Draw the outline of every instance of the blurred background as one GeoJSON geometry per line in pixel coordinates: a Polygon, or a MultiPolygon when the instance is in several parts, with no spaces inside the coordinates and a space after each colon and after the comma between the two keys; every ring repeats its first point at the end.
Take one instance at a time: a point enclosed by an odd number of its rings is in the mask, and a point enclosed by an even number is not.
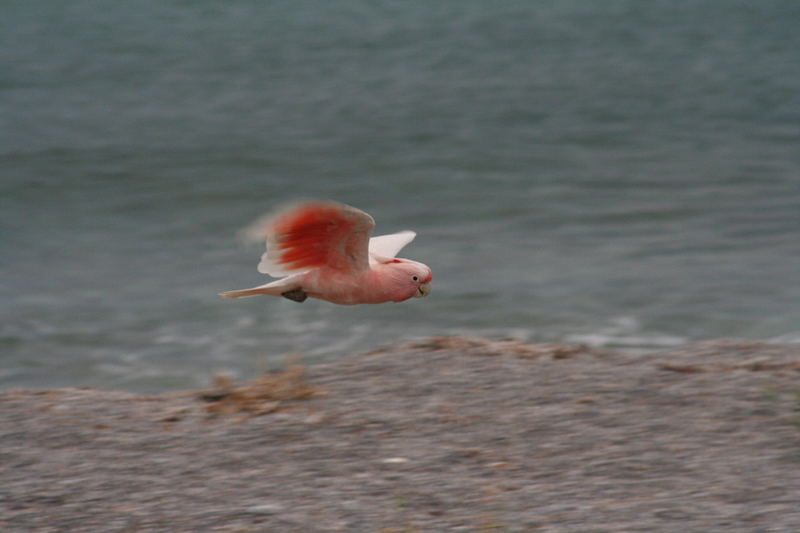
{"type": "Polygon", "coordinates": [[[546,1],[540,2],[424,1],[148,1],[124,3],[6,0],[0,8],[0,388],[80,385],[154,392],[206,385],[214,372],[228,371],[246,379],[295,351],[309,364],[427,335],[469,334],[647,350],[718,337],[800,342],[800,4],[794,0],[546,1]],[[433,295],[399,304],[345,308],[312,299],[303,304],[264,297],[226,302],[217,292],[265,283],[255,266],[263,249],[238,243],[235,232],[269,209],[297,198],[335,199],[372,213],[379,234],[414,228],[419,237],[400,255],[430,264],[435,275],[433,295]]]}

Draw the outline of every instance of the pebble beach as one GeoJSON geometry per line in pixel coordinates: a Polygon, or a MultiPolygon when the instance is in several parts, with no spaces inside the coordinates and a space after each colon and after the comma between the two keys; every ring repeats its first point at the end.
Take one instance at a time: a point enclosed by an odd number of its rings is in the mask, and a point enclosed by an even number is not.
{"type": "Polygon", "coordinates": [[[615,353],[579,346],[464,337],[432,337],[341,358],[337,362],[306,366],[294,359],[281,369],[244,384],[218,375],[207,389],[151,395],[93,389],[8,390],[0,394],[0,530],[7,532],[343,531],[354,532],[493,531],[617,532],[622,531],[791,532],[800,530],[800,385],[800,346],[735,341],[702,342],[648,354],[615,353]]]}

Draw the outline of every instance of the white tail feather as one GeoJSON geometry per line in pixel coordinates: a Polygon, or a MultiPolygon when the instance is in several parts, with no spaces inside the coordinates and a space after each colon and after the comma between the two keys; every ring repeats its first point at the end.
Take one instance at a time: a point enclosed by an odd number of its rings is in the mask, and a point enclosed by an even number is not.
{"type": "Polygon", "coordinates": [[[280,279],[267,284],[247,289],[235,290],[218,293],[221,297],[230,299],[250,296],[261,295],[281,296],[283,293],[300,287],[297,278],[300,277],[295,275],[280,279]]]}

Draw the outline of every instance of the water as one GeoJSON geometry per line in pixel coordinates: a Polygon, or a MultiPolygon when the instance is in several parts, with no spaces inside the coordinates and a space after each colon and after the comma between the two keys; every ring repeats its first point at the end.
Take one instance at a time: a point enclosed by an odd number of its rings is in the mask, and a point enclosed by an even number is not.
{"type": "Polygon", "coordinates": [[[800,3],[786,1],[526,2],[137,2],[110,6],[100,2],[3,2],[0,16],[0,387],[81,385],[151,391],[203,386],[214,371],[229,371],[245,378],[297,351],[310,363],[425,335],[469,334],[647,349],[718,337],[800,341],[800,3]],[[413,228],[420,235],[401,255],[427,263],[435,270],[434,293],[426,299],[378,306],[347,307],[264,298],[224,301],[215,293],[265,282],[255,269],[261,249],[237,244],[235,232],[266,210],[296,198],[331,198],[363,208],[376,217],[378,234],[413,228]]]}

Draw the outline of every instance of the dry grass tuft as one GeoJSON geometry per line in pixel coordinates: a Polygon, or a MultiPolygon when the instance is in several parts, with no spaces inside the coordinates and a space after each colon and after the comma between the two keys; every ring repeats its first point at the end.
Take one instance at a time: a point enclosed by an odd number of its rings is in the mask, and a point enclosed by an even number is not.
{"type": "Polygon", "coordinates": [[[684,373],[725,372],[739,371],[741,370],[754,372],[771,371],[784,371],[784,370],[800,372],[800,361],[795,360],[774,362],[762,360],[752,360],[734,364],[708,364],[704,365],[700,364],[694,365],[665,363],[658,365],[661,369],[675,372],[684,373]]]}
{"type": "Polygon", "coordinates": [[[292,363],[282,370],[277,372],[268,372],[254,380],[237,386],[233,378],[227,375],[217,375],[213,377],[212,389],[201,394],[200,398],[210,403],[206,407],[208,412],[218,414],[229,414],[244,413],[254,415],[262,415],[274,412],[286,406],[288,402],[309,398],[322,390],[310,386],[306,378],[306,368],[303,364],[292,363]]]}
{"type": "Polygon", "coordinates": [[[433,351],[457,351],[479,356],[496,356],[509,355],[513,357],[527,359],[566,359],[588,354],[598,356],[604,353],[582,345],[569,345],[553,343],[535,343],[531,344],[515,339],[502,339],[496,340],[463,336],[436,336],[429,338],[408,342],[403,347],[411,349],[417,349],[433,351]]]}

